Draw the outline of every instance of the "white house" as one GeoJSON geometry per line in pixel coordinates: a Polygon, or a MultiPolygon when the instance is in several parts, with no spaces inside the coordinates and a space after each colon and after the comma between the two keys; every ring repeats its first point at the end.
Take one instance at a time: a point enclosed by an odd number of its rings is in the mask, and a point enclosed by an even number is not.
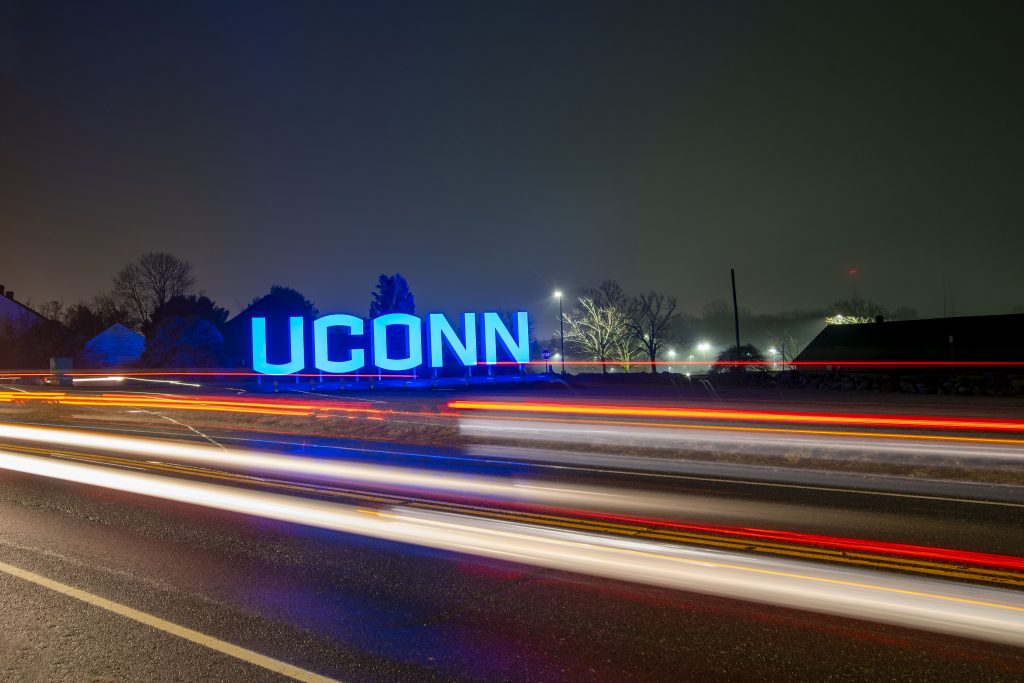
{"type": "Polygon", "coordinates": [[[111,326],[90,340],[85,345],[84,359],[87,364],[97,367],[112,367],[129,366],[138,362],[145,349],[145,337],[119,323],[115,323],[111,326]]]}

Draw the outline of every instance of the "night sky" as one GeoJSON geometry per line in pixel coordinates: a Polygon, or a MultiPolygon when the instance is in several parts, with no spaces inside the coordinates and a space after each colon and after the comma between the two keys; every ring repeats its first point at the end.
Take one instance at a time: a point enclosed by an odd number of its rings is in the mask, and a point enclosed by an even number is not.
{"type": "Polygon", "coordinates": [[[937,3],[769,3],[279,2],[1,2],[0,13],[0,282],[36,303],[60,297],[69,303],[108,290],[114,272],[144,251],[165,250],[193,261],[201,288],[235,312],[275,282],[298,288],[324,309],[365,314],[377,273],[400,271],[410,280],[420,312],[523,308],[552,319],[550,293],[617,277],[628,290],[653,288],[677,295],[689,311],[729,295],[729,267],[737,268],[741,304],[760,312],[824,307],[850,294],[849,267],[860,268],[858,292],[891,307],[913,305],[924,315],[942,315],[945,280],[959,314],[1008,312],[1024,303],[1024,158],[1021,17],[1019,2],[940,8],[937,3]]]}

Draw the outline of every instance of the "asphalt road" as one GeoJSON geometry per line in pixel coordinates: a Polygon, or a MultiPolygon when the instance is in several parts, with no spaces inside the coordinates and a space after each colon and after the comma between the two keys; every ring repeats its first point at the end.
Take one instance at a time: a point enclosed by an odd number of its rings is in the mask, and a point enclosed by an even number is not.
{"type": "MultiPolygon", "coordinates": [[[[1024,650],[992,643],[749,602],[642,585],[346,534],[0,470],[0,629],[0,678],[7,680],[284,680],[257,658],[266,657],[339,680],[769,680],[1020,680],[1024,675],[1024,650]],[[72,596],[32,580],[41,577],[84,592],[72,596]],[[192,640],[168,632],[183,627],[196,632],[192,640]],[[124,616],[125,610],[138,610],[148,624],[124,616]],[[31,573],[29,578],[12,575],[4,566],[31,573]],[[230,643],[246,652],[224,653],[230,643]]],[[[777,482],[748,471],[738,476],[566,466],[557,455],[519,459],[505,450],[491,456],[401,446],[330,441],[222,431],[209,435],[222,443],[312,455],[500,477],[537,484],[603,487],[681,501],[679,509],[660,517],[709,525],[749,526],[1024,556],[1020,506],[1012,502],[927,494],[777,482]]],[[[514,507],[514,513],[531,523],[559,525],[562,516],[514,507]]],[[[690,535],[687,545],[722,542],[720,533],[690,535]]],[[[274,488],[273,483],[238,480],[232,486],[274,488]]],[[[439,494],[444,506],[479,505],[439,494]]],[[[879,569],[883,573],[913,573],[910,565],[879,569]]],[[[151,467],[141,458],[136,464],[105,462],[103,466],[151,467]]],[[[334,495],[359,501],[364,492],[349,490],[334,495]]],[[[174,475],[199,480],[203,472],[178,471],[174,475]]],[[[324,491],[290,492],[323,498],[324,491]]],[[[843,561],[822,556],[811,561],[843,561]]]]}
{"type": "MultiPolygon", "coordinates": [[[[692,678],[783,680],[1018,680],[1024,673],[1024,652],[1002,646],[803,612],[609,581],[348,536],[4,472],[0,498],[0,560],[234,644],[342,680],[678,680],[692,678]]],[[[5,605],[0,651],[6,680],[272,680],[270,672],[19,579],[0,575],[5,605]]]]}

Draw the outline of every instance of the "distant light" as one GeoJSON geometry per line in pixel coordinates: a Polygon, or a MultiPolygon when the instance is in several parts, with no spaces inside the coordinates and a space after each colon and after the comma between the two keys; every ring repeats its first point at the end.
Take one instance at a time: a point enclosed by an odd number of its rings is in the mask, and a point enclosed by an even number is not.
{"type": "Polygon", "coordinates": [[[560,290],[556,290],[553,294],[555,298],[562,298],[562,293],[560,290]]]}
{"type": "Polygon", "coordinates": [[[775,355],[779,353],[777,349],[775,347],[771,347],[767,350],[770,355],[775,355]]]}
{"type": "Polygon", "coordinates": [[[826,324],[831,325],[861,324],[874,322],[874,318],[870,316],[852,315],[846,315],[839,313],[835,315],[826,317],[825,320],[826,324]]]}
{"type": "Polygon", "coordinates": [[[670,349],[666,352],[669,358],[674,358],[676,357],[676,353],[674,349],[670,349]]]}
{"type": "Polygon", "coordinates": [[[711,347],[710,343],[706,342],[703,342],[699,343],[697,349],[702,352],[707,352],[711,347]]]}

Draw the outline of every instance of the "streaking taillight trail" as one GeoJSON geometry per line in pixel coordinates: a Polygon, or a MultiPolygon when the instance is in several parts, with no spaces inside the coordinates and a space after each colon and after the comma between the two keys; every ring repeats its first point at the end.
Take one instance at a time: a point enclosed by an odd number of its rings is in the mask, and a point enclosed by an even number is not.
{"type": "Polygon", "coordinates": [[[631,418],[649,418],[746,422],[912,428],[920,429],[1024,432],[1024,420],[976,418],[958,418],[933,416],[763,410],[753,410],[660,406],[607,405],[583,403],[526,402],[499,401],[455,400],[448,403],[449,408],[456,410],[496,413],[524,414],[534,416],[589,416],[631,418]]]}

